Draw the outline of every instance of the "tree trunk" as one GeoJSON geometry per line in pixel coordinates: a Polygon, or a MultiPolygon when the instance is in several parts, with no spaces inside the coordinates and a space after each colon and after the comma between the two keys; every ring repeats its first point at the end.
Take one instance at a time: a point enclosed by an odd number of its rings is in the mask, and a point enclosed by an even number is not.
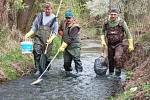
{"type": "MultiPolygon", "coordinates": [[[[19,11],[17,17],[17,26],[18,24],[17,28],[18,28],[23,32],[29,31],[28,30],[26,30],[30,28],[28,27],[27,26],[29,22],[29,18],[30,20],[31,16],[33,13],[32,9],[33,9],[34,0],[27,0],[23,1],[30,7],[24,9],[24,11],[19,11]]],[[[30,21],[30,23],[31,23],[31,22],[30,21]]]]}
{"type": "Polygon", "coordinates": [[[1,22],[0,27],[1,28],[5,26],[7,26],[8,18],[8,16],[5,8],[6,2],[6,0],[0,0],[0,24],[1,22]]]}

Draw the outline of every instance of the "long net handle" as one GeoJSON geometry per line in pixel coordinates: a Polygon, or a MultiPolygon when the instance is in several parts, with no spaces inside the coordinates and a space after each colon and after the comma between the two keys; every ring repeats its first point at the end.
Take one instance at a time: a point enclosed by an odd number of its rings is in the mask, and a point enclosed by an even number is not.
{"type": "Polygon", "coordinates": [[[48,65],[46,69],[44,71],[39,77],[38,79],[41,79],[42,75],[43,76],[50,66],[59,53],[59,51],[57,51],[57,52],[51,61],[48,65]]]}
{"type": "Polygon", "coordinates": [[[57,11],[56,16],[57,18],[61,7],[61,5],[63,0],[61,0],[57,11]]]}
{"type": "Polygon", "coordinates": [[[108,47],[102,47],[102,51],[101,55],[104,57],[107,57],[108,55],[108,47]]]}
{"type": "MultiPolygon", "coordinates": [[[[56,14],[56,17],[57,19],[61,6],[63,0],[61,0],[56,14]]],[[[48,47],[49,43],[48,45],[47,43],[46,48],[44,52],[45,55],[47,52],[48,47]]]]}
{"type": "Polygon", "coordinates": [[[45,55],[47,52],[49,44],[47,42],[46,47],[44,53],[45,55]]]}

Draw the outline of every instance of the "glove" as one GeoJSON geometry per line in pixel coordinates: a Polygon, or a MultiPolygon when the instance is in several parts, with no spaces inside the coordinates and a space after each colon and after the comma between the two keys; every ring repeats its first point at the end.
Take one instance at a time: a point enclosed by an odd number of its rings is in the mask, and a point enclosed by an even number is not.
{"type": "Polygon", "coordinates": [[[128,48],[129,52],[133,51],[134,50],[133,43],[133,39],[128,39],[128,46],[129,44],[128,48]]]}
{"type": "Polygon", "coordinates": [[[30,36],[34,34],[35,33],[31,30],[25,35],[25,39],[29,38],[30,36]]]}
{"type": "Polygon", "coordinates": [[[58,50],[60,52],[64,52],[65,48],[69,45],[66,43],[64,41],[58,50]]]}
{"type": "Polygon", "coordinates": [[[105,40],[105,36],[103,35],[101,35],[101,44],[103,47],[107,47],[105,40]]]}
{"type": "Polygon", "coordinates": [[[47,41],[48,44],[50,44],[56,36],[54,35],[52,35],[47,41]]]}

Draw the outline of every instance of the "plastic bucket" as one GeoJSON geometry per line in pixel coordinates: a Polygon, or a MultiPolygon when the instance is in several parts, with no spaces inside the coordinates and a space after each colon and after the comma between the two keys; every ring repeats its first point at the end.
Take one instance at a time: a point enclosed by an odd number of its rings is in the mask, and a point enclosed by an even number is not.
{"type": "Polygon", "coordinates": [[[33,50],[33,42],[31,41],[23,41],[25,42],[21,42],[21,48],[22,54],[31,54],[33,50]]]}

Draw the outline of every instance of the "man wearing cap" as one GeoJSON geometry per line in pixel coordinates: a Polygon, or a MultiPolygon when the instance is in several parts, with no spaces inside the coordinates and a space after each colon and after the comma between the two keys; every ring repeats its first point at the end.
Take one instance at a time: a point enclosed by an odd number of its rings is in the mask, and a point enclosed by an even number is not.
{"type": "Polygon", "coordinates": [[[128,42],[128,51],[130,52],[134,50],[133,43],[133,39],[131,33],[130,33],[127,25],[125,21],[119,17],[119,12],[117,8],[111,8],[109,12],[109,16],[108,18],[104,23],[101,36],[101,42],[102,46],[106,47],[107,45],[108,49],[108,53],[109,67],[109,75],[113,75],[114,73],[114,67],[115,69],[115,74],[116,76],[120,76],[121,74],[121,70],[123,67],[123,65],[122,56],[124,52],[123,51],[123,39],[126,38],[127,38],[128,42]]]}
{"type": "Polygon", "coordinates": [[[63,40],[62,44],[59,49],[60,52],[63,52],[64,62],[64,68],[65,70],[67,75],[70,75],[72,70],[71,63],[72,63],[72,59],[75,63],[75,69],[77,73],[82,72],[83,69],[82,64],[80,58],[80,43],[79,34],[80,28],[76,21],[75,20],[73,14],[71,10],[67,10],[65,13],[65,20],[61,22],[61,24],[59,28],[59,32],[58,32],[62,37],[62,42],[63,40]]]}
{"type": "Polygon", "coordinates": [[[37,70],[36,75],[40,75],[44,71],[44,67],[43,69],[41,65],[40,67],[40,58],[42,53],[44,53],[46,46],[46,44],[49,44],[48,48],[47,52],[48,51],[46,55],[47,55],[48,61],[47,59],[47,64],[46,64],[47,66],[51,59],[50,57],[52,48],[52,42],[55,37],[56,37],[58,30],[58,24],[57,20],[53,20],[56,19],[54,14],[52,12],[52,6],[50,2],[47,3],[45,3],[44,8],[44,12],[38,13],[32,25],[32,28],[31,29],[25,36],[26,39],[34,35],[34,39],[33,52],[34,56],[35,66],[37,70]]]}

